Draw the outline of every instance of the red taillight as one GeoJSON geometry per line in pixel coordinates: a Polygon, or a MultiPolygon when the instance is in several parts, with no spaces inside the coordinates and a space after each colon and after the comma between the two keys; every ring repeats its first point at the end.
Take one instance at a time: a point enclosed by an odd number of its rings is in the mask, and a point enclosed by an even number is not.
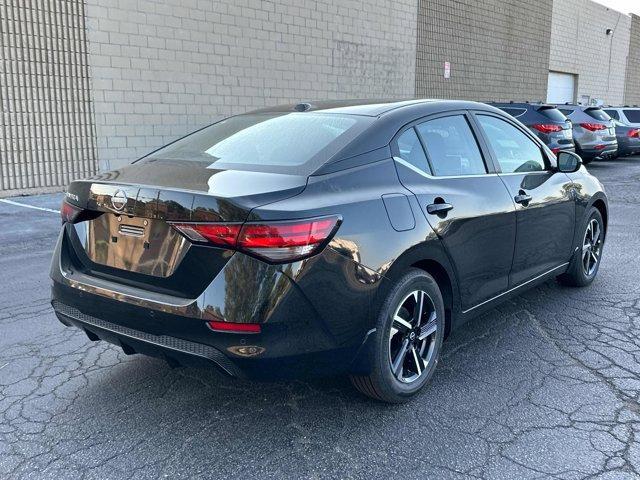
{"type": "Polygon", "coordinates": [[[588,130],[593,131],[597,131],[604,130],[608,127],[607,126],[603,124],[593,123],[580,123],[580,126],[588,130]]]}
{"type": "Polygon", "coordinates": [[[240,224],[216,223],[186,223],[182,224],[173,224],[173,226],[191,240],[197,242],[208,242],[219,246],[230,247],[235,247],[237,240],[238,234],[242,225],[240,224]]]}
{"type": "Polygon", "coordinates": [[[242,323],[219,321],[208,321],[207,324],[212,330],[217,331],[221,331],[233,333],[251,333],[253,334],[261,332],[261,328],[260,324],[252,323],[242,323]]]}
{"type": "Polygon", "coordinates": [[[535,124],[531,127],[541,132],[542,133],[548,134],[549,133],[558,132],[563,130],[562,126],[553,124],[535,124]]]}
{"type": "Polygon", "coordinates": [[[603,150],[605,147],[605,145],[601,144],[599,144],[595,146],[594,149],[600,151],[598,150],[603,150]]]}
{"type": "Polygon", "coordinates": [[[553,148],[551,149],[554,154],[558,154],[560,152],[561,148],[557,147],[559,148],[553,148]]]}
{"type": "Polygon", "coordinates": [[[74,223],[77,218],[82,211],[80,207],[75,206],[65,201],[63,201],[61,205],[60,215],[63,223],[74,223]]]}
{"type": "Polygon", "coordinates": [[[209,243],[214,245],[246,252],[275,263],[287,262],[304,258],[316,253],[332,237],[340,222],[340,217],[336,216],[293,221],[249,223],[242,225],[234,223],[181,223],[173,224],[174,227],[192,241],[209,243]]]}
{"type": "Polygon", "coordinates": [[[640,129],[630,129],[627,134],[629,137],[634,138],[640,138],[640,129]]]}

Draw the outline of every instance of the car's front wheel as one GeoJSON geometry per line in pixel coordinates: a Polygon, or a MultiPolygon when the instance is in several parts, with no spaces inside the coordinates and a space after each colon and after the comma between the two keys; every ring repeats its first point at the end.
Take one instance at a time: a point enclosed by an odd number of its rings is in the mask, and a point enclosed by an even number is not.
{"type": "Polygon", "coordinates": [[[352,383],[361,392],[375,399],[391,403],[399,403],[407,401],[419,391],[431,378],[437,364],[443,341],[445,325],[444,303],[437,283],[428,273],[417,269],[412,269],[398,281],[385,300],[378,317],[373,347],[369,352],[370,374],[366,376],[351,376],[352,383]]]}

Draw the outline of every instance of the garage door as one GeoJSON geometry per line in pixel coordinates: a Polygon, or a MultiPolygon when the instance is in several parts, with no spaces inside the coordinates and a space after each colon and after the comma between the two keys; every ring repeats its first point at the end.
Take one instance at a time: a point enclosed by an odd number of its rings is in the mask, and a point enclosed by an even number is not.
{"type": "Polygon", "coordinates": [[[575,76],[576,75],[556,72],[549,72],[548,85],[547,102],[552,103],[564,103],[569,102],[571,103],[575,101],[575,76]]]}

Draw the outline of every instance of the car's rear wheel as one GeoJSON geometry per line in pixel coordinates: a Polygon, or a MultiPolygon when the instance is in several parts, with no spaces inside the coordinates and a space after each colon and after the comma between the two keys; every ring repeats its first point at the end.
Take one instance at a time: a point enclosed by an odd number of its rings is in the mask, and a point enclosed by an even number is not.
{"type": "Polygon", "coordinates": [[[601,214],[597,208],[592,207],[587,218],[586,224],[582,228],[581,242],[577,247],[568,269],[566,273],[558,277],[559,281],[566,285],[583,287],[588,285],[593,281],[597,274],[600,264],[604,244],[605,234],[604,222],[601,214]]]}
{"type": "Polygon", "coordinates": [[[359,391],[372,398],[391,403],[399,403],[407,401],[419,391],[431,378],[437,364],[443,341],[445,326],[444,306],[441,293],[435,280],[423,270],[412,269],[398,281],[383,303],[377,322],[376,332],[369,355],[370,374],[366,376],[351,376],[352,383],[359,391]]]}

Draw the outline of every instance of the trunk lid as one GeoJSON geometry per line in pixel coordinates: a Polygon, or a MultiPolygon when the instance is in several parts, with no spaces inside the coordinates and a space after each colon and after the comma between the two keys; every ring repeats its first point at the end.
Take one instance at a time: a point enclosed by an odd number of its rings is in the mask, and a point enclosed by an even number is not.
{"type": "Polygon", "coordinates": [[[302,176],[248,171],[211,169],[201,162],[154,160],[141,162],[85,180],[72,182],[66,194],[66,201],[92,213],[87,220],[70,225],[67,230],[76,267],[86,272],[120,282],[189,297],[197,296],[224,266],[232,254],[231,250],[193,244],[171,227],[171,222],[222,222],[243,223],[255,207],[294,196],[302,192],[308,179],[302,176]]]}

